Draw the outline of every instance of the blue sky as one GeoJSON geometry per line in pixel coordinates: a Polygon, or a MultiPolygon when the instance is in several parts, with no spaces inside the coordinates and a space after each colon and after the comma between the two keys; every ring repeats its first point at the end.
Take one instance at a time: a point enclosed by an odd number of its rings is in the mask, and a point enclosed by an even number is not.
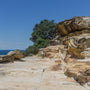
{"type": "Polygon", "coordinates": [[[57,23],[63,20],[71,18],[74,16],[90,16],[90,0],[0,0],[0,49],[24,49],[28,47],[28,46],[33,44],[29,39],[33,30],[34,25],[42,20],[46,19],[51,20],[55,20],[56,24],[57,23]]]}

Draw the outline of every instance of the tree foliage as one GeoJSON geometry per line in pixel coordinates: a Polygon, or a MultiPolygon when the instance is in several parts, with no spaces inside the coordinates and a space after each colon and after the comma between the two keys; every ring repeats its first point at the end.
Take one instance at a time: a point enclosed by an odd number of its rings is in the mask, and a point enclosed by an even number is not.
{"type": "Polygon", "coordinates": [[[25,53],[29,55],[30,53],[35,54],[36,54],[39,49],[42,48],[46,47],[49,43],[49,41],[53,39],[56,35],[55,36],[56,32],[56,23],[54,23],[54,20],[51,20],[51,21],[44,19],[46,20],[42,20],[38,25],[37,23],[33,29],[33,34],[32,32],[30,40],[35,43],[32,45],[34,46],[29,46],[25,51],[25,53]]]}
{"type": "Polygon", "coordinates": [[[29,46],[25,51],[25,53],[24,51],[25,56],[30,56],[34,54],[37,54],[38,52],[38,48],[34,46],[29,46]]]}
{"type": "Polygon", "coordinates": [[[45,40],[49,39],[50,40],[54,38],[55,37],[55,33],[56,29],[55,31],[56,27],[56,23],[55,25],[54,20],[50,21],[45,19],[46,20],[41,21],[40,24],[36,24],[34,28],[33,29],[32,37],[30,39],[31,41],[36,42],[38,42],[36,41],[40,38],[45,40]]]}

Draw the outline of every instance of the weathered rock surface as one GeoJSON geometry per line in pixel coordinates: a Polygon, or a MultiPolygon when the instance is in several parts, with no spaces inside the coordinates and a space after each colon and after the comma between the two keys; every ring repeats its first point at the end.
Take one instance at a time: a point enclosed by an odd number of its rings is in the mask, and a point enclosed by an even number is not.
{"type": "Polygon", "coordinates": [[[89,69],[85,71],[84,74],[85,75],[90,76],[90,69],[89,69]]]}
{"type": "Polygon", "coordinates": [[[13,56],[15,60],[16,59],[19,59],[24,58],[24,53],[18,49],[14,51],[10,51],[7,55],[9,56],[13,56]]]}
{"type": "MultiPolygon", "coordinates": [[[[69,57],[72,56],[66,52],[69,50],[63,45],[57,45],[55,46],[48,46],[50,47],[40,49],[40,50],[39,54],[43,54],[43,55],[51,60],[55,61],[56,64],[51,67],[51,70],[55,71],[62,70],[64,71],[66,76],[71,77],[73,77],[79,84],[84,85],[90,82],[90,60],[88,59],[89,60],[83,59],[78,59],[69,57]],[[41,53],[42,52],[44,53],[41,53]]],[[[79,52],[78,54],[80,55],[79,52]]],[[[75,51],[74,49],[73,51],[75,51]]]]}
{"type": "Polygon", "coordinates": [[[15,51],[14,58],[17,59],[25,58],[24,57],[24,53],[18,49],[16,50],[15,51]]]}
{"type": "Polygon", "coordinates": [[[78,16],[80,17],[75,17],[72,19],[66,20],[62,22],[59,23],[57,28],[58,28],[60,35],[63,36],[73,32],[79,31],[83,30],[81,31],[86,30],[90,30],[90,17],[83,17],[85,16],[82,17],[78,16]]]}
{"type": "Polygon", "coordinates": [[[60,40],[62,44],[66,45],[68,48],[68,52],[73,56],[71,57],[80,58],[89,58],[90,56],[90,52],[87,50],[90,46],[90,17],[74,17],[74,18],[67,20],[64,21],[59,23],[57,27],[58,27],[58,30],[61,36],[60,40]]]}
{"type": "Polygon", "coordinates": [[[84,85],[86,83],[90,82],[90,77],[89,73],[90,75],[89,69],[90,71],[90,62],[86,61],[84,63],[82,59],[82,61],[77,61],[77,58],[76,60],[74,59],[70,60],[72,61],[68,60],[67,64],[68,63],[66,68],[65,73],[68,77],[73,77],[76,81],[82,85],[84,85]]]}
{"type": "Polygon", "coordinates": [[[0,63],[5,62],[12,62],[16,59],[21,60],[19,59],[24,58],[24,53],[21,51],[17,49],[18,50],[12,51],[11,51],[6,55],[0,55],[0,63]]]}
{"type": "Polygon", "coordinates": [[[10,51],[10,53],[9,51],[7,55],[12,56],[16,53],[14,51],[10,51]]]}
{"type": "MultiPolygon", "coordinates": [[[[59,23],[57,26],[57,28],[61,37],[53,39],[55,40],[53,41],[51,41],[51,45],[53,46],[49,46],[45,48],[41,49],[40,50],[39,55],[41,51],[42,53],[40,54],[42,54],[46,57],[51,59],[57,63],[55,65],[51,67],[51,70],[57,71],[58,70],[62,70],[64,71],[66,76],[71,77],[73,77],[78,83],[82,85],[86,85],[86,83],[89,87],[90,85],[87,83],[90,83],[90,17],[74,17],[74,18],[67,20],[64,21],[59,23]],[[60,45],[57,44],[61,43],[60,44],[60,45]],[[60,43],[57,43],[58,42],[60,43]]],[[[57,35],[56,37],[58,37],[57,35]]],[[[90,87],[89,88],[90,90],[90,87]]]]}
{"type": "Polygon", "coordinates": [[[1,55],[0,56],[0,62],[9,62],[7,61],[12,62],[14,61],[14,57],[13,56],[1,55]]]}
{"type": "Polygon", "coordinates": [[[60,36],[58,34],[55,38],[50,41],[49,46],[61,45],[60,44],[60,36]]]}
{"type": "Polygon", "coordinates": [[[64,48],[64,45],[57,45],[55,46],[49,46],[45,48],[40,49],[39,51],[39,55],[43,55],[48,58],[65,58],[67,53],[67,49],[64,48]]]}

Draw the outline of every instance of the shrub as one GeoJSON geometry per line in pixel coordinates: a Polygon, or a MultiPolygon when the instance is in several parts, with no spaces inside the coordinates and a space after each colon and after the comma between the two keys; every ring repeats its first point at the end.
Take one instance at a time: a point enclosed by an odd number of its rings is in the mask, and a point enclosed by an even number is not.
{"type": "Polygon", "coordinates": [[[51,39],[52,40],[56,35],[56,30],[57,32],[56,27],[56,23],[54,23],[54,20],[51,20],[51,21],[44,19],[46,20],[41,21],[38,25],[37,23],[33,29],[33,31],[30,38],[31,41],[34,42],[32,46],[30,46],[26,49],[24,53],[25,53],[26,56],[28,56],[32,55],[37,54],[39,49],[42,48],[43,48],[47,47],[51,39]]]}
{"type": "Polygon", "coordinates": [[[29,46],[24,52],[25,56],[31,56],[37,54],[39,49],[37,47],[33,46],[29,46]]]}

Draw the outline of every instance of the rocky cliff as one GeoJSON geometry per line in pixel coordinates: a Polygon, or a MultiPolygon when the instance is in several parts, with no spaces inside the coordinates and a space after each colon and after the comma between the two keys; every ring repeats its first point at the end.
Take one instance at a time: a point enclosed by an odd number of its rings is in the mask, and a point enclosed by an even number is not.
{"type": "Polygon", "coordinates": [[[62,37],[59,39],[61,43],[62,44],[66,45],[68,48],[68,52],[74,57],[79,58],[83,58],[90,57],[90,52],[89,54],[90,49],[89,51],[90,45],[90,17],[74,17],[74,18],[67,20],[64,21],[59,23],[57,27],[58,31],[59,31],[59,35],[62,37]]]}
{"type": "Polygon", "coordinates": [[[90,17],[74,17],[71,19],[69,19],[59,23],[57,27],[58,30],[61,36],[64,36],[74,32],[88,30],[90,30],[90,17]]]}
{"type": "MultiPolygon", "coordinates": [[[[51,45],[46,48],[44,48],[40,49],[39,54],[39,55],[42,54],[42,55],[55,61],[60,68],[64,70],[66,76],[67,75],[69,77],[73,77],[76,81],[82,85],[86,85],[86,83],[89,87],[90,85],[90,17],[85,17],[86,16],[82,17],[75,17],[71,19],[66,20],[59,23],[58,23],[57,27],[58,31],[59,32],[57,37],[58,37],[58,39],[56,38],[52,40],[54,44],[49,44],[51,45]],[[56,43],[57,42],[59,43],[56,43]]],[[[56,66],[55,67],[56,69],[56,66]]]]}

